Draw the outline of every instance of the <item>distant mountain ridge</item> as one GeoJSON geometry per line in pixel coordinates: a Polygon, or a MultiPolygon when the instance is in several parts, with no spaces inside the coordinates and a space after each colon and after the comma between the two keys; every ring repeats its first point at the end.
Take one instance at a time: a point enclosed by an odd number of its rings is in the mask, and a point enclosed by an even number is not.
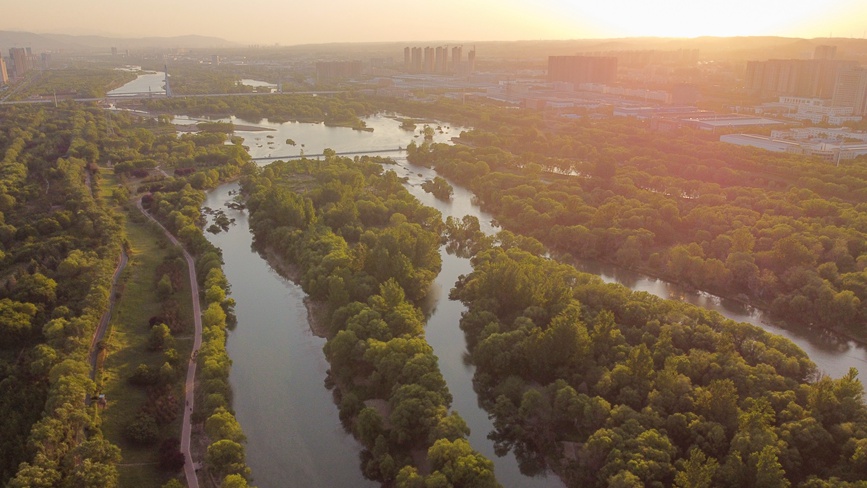
{"type": "Polygon", "coordinates": [[[36,52],[57,50],[74,51],[90,51],[107,50],[113,47],[120,49],[138,49],[157,48],[162,49],[181,48],[194,49],[217,48],[235,48],[243,45],[220,38],[195,35],[164,37],[123,38],[103,36],[71,35],[59,34],[38,34],[29,32],[9,31],[0,30],[0,49],[7,53],[9,47],[29,47],[36,52]]]}

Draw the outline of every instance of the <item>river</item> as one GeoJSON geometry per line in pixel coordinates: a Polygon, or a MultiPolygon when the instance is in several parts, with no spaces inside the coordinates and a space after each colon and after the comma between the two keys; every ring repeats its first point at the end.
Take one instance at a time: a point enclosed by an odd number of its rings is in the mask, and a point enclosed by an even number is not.
{"type": "MultiPolygon", "coordinates": [[[[205,206],[224,210],[236,222],[229,231],[216,235],[206,234],[211,242],[224,251],[225,271],[235,300],[238,326],[229,336],[227,348],[233,363],[230,381],[234,393],[233,408],[248,438],[247,457],[258,487],[296,486],[375,486],[362,478],[359,466],[359,444],[343,430],[330,392],[323,385],[327,363],[322,352],[323,341],[310,333],[301,288],[277,275],[251,247],[252,239],[244,212],[227,208],[238,183],[229,183],[209,192],[205,206]]],[[[447,254],[442,248],[443,267],[430,292],[426,337],[439,359],[439,365],[454,400],[452,408],[464,418],[471,429],[470,444],[494,462],[497,479],[507,487],[563,486],[555,476],[528,477],[521,474],[513,452],[498,458],[487,435],[494,429],[486,411],[480,408],[472,384],[474,367],[466,362],[466,344],[458,323],[465,306],[447,297],[458,276],[472,271],[468,260],[447,254]]],[[[837,378],[853,366],[863,369],[867,361],[867,350],[848,341],[810,330],[776,328],[761,312],[702,293],[691,292],[666,282],[598,263],[584,263],[584,270],[598,274],[607,282],[617,282],[635,290],[687,301],[787,337],[804,349],[823,371],[837,378]]],[[[322,124],[251,122],[232,118],[239,125],[256,125],[273,130],[265,132],[239,132],[253,157],[286,156],[300,153],[317,154],[327,147],[340,151],[380,150],[406,146],[412,140],[420,141],[419,129],[412,133],[401,130],[398,121],[382,115],[366,119],[373,132],[356,131],[322,124]],[[296,142],[295,146],[286,145],[287,138],[296,142]]],[[[433,170],[408,164],[402,152],[382,154],[393,157],[397,164],[388,167],[407,179],[406,187],[425,204],[437,208],[446,217],[476,216],[486,232],[494,231],[491,216],[472,203],[472,193],[452,182],[455,191],[451,202],[441,202],[419,188],[422,182],[436,175],[433,170]]],[[[461,130],[443,125],[434,140],[447,141],[461,130]]]]}
{"type": "Polygon", "coordinates": [[[165,72],[150,72],[148,73],[139,75],[135,80],[129,82],[118,88],[108,92],[108,96],[115,96],[134,95],[148,93],[165,95],[165,72]]]}

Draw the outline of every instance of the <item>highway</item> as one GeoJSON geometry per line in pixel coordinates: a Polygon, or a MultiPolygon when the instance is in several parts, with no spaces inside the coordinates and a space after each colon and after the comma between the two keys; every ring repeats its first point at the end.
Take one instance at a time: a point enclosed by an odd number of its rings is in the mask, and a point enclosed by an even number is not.
{"type": "MultiPolygon", "coordinates": [[[[196,94],[180,95],[176,94],[169,98],[164,94],[144,93],[136,94],[118,95],[90,98],[73,98],[72,100],[78,102],[100,102],[113,103],[125,101],[134,101],[148,99],[181,98],[199,98],[218,97],[241,96],[295,95],[330,95],[349,92],[346,90],[325,90],[321,91],[307,91],[277,92],[272,93],[262,92],[238,93],[196,94]]],[[[10,101],[0,101],[0,105],[43,104],[55,103],[53,98],[41,99],[10,101]]]]}

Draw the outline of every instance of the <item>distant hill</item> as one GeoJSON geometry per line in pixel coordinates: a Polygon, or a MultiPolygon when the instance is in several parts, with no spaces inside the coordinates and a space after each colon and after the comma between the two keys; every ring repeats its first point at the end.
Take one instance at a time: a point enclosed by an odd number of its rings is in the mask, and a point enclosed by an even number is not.
{"type": "Polygon", "coordinates": [[[0,30],[0,49],[7,53],[9,47],[30,47],[36,52],[57,50],[76,51],[96,51],[107,50],[113,47],[120,49],[139,49],[156,48],[161,49],[182,48],[193,49],[216,48],[234,48],[242,46],[221,38],[195,35],[168,37],[121,38],[101,36],[82,36],[58,34],[38,34],[29,32],[7,31],[0,30]]]}

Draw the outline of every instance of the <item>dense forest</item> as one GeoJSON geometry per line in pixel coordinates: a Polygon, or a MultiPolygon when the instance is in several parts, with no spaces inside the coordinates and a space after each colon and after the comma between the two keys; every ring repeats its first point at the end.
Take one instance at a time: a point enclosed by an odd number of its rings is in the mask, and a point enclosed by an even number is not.
{"type": "Polygon", "coordinates": [[[549,128],[550,123],[530,113],[488,109],[476,129],[462,134],[457,145],[432,144],[410,145],[412,162],[433,166],[443,175],[469,187],[504,228],[535,237],[554,250],[579,258],[598,259],[636,268],[693,287],[750,302],[788,320],[863,336],[867,313],[867,168],[861,160],[837,167],[821,161],[736,147],[713,141],[707,134],[687,130],[674,133],[653,132],[640,122],[624,119],[556,123],[556,130],[549,128]]]}
{"type": "Polygon", "coordinates": [[[137,75],[130,71],[104,68],[83,67],[58,70],[42,70],[31,72],[29,81],[13,93],[12,100],[25,100],[32,97],[42,97],[51,99],[56,96],[62,100],[69,97],[80,98],[92,98],[105,96],[107,92],[135,79],[137,75]]]}
{"type": "MultiPolygon", "coordinates": [[[[449,249],[473,255],[474,273],[460,279],[451,295],[469,306],[462,323],[476,370],[475,382],[481,400],[496,421],[493,438],[503,450],[514,449],[528,472],[551,467],[572,486],[862,486],[866,411],[856,370],[836,381],[820,375],[805,355],[788,341],[695,307],[629,291],[545,258],[544,242],[568,263],[574,257],[606,260],[764,306],[786,319],[862,335],[865,321],[865,190],[865,169],[861,160],[839,168],[820,161],[725,146],[698,132],[658,133],[633,120],[551,122],[532,113],[483,107],[474,121],[463,106],[454,108],[457,118],[477,124],[453,145],[410,145],[410,161],[434,167],[439,173],[472,189],[480,202],[507,229],[531,238],[484,237],[471,217],[447,222],[449,249]]],[[[448,114],[447,103],[435,109],[448,114]]]]}
{"type": "Polygon", "coordinates": [[[365,447],[361,461],[365,477],[404,487],[440,486],[471,487],[497,486],[491,461],[474,451],[467,442],[468,427],[456,412],[449,413],[451,398],[431,347],[424,339],[424,317],[418,306],[441,267],[440,238],[443,225],[439,211],[423,206],[405,190],[394,171],[384,172],[379,160],[339,158],[328,149],[324,161],[304,160],[274,163],[242,180],[257,246],[296,266],[300,284],[308,295],[325,307],[320,326],[327,327],[325,353],[331,365],[329,380],[337,389],[341,419],[365,447]]]}
{"type": "Polygon", "coordinates": [[[0,423],[0,483],[15,487],[84,486],[115,486],[120,449],[108,442],[101,433],[96,402],[87,402],[96,391],[87,358],[95,328],[108,303],[112,273],[122,250],[121,234],[115,215],[97,195],[98,180],[88,175],[89,167],[99,158],[94,149],[101,112],[72,105],[59,108],[5,107],[0,122],[0,223],[0,256],[2,260],[0,358],[0,409],[3,413],[0,423]]]}
{"type": "Polygon", "coordinates": [[[478,252],[473,259],[474,272],[460,280],[451,294],[470,308],[461,321],[476,369],[475,382],[481,401],[493,416],[496,429],[492,436],[501,450],[513,449],[529,473],[551,466],[571,486],[632,486],[730,487],[839,486],[865,479],[864,449],[867,445],[867,412],[863,403],[863,388],[855,370],[838,380],[820,376],[807,356],[787,340],[690,305],[628,290],[538,255],[539,244],[508,240],[478,252]]]}
{"type": "MultiPolygon", "coordinates": [[[[170,125],[121,113],[108,114],[101,109],[71,104],[57,108],[5,107],[0,122],[2,233],[2,277],[3,333],[0,342],[0,384],[3,420],[0,424],[0,482],[12,486],[117,486],[120,446],[148,446],[159,453],[159,468],[174,475],[184,465],[177,444],[185,360],[174,348],[176,334],[189,334],[189,310],[181,309],[175,295],[187,267],[169,255],[151,285],[161,300],[161,313],[142,324],[149,355],[161,356],[156,368],[141,363],[124,381],[147,392],[144,403],[127,412],[110,400],[108,408],[95,398],[105,385],[103,374],[97,370],[93,380],[88,356],[94,331],[109,302],[111,276],[127,242],[123,229],[124,218],[142,220],[130,197],[136,192],[197,257],[196,270],[204,298],[205,341],[198,355],[202,380],[193,420],[203,424],[210,446],[205,456],[207,469],[215,476],[242,487],[250,475],[244,461],[243,434],[232,414],[227,380],[230,362],[225,351],[225,330],[235,322],[219,254],[202,235],[200,206],[204,189],[240,174],[249,157],[239,144],[226,144],[228,135],[216,131],[178,136],[170,125]],[[110,443],[101,430],[102,422],[131,419],[110,443]],[[118,186],[103,188],[109,179],[118,186]],[[167,176],[169,170],[183,176],[167,176]]],[[[102,342],[96,344],[101,358],[114,353],[102,342]]]]}

